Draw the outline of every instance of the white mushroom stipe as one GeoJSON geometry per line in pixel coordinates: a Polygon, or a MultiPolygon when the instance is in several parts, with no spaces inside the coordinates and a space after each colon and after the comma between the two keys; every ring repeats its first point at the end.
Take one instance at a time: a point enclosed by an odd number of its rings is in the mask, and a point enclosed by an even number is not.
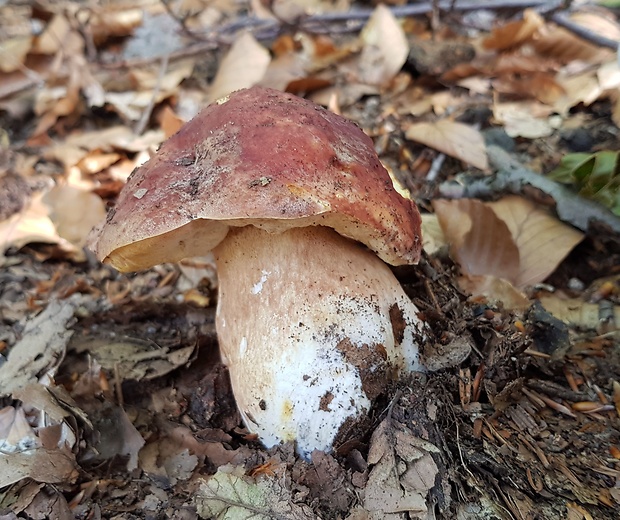
{"type": "Polygon", "coordinates": [[[231,230],[225,240],[215,248],[220,287],[216,326],[223,357],[228,362],[234,394],[248,429],[256,433],[267,448],[283,441],[296,441],[298,452],[307,458],[313,450],[330,451],[341,426],[367,414],[373,400],[400,371],[420,370],[416,339],[422,328],[416,309],[390,270],[375,254],[331,229],[318,226],[288,230],[277,235],[249,226],[231,230]]]}

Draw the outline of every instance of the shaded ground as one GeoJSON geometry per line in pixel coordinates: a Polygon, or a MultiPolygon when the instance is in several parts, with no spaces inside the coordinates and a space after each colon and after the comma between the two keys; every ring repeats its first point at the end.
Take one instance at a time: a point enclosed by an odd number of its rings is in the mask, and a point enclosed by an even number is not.
{"type": "MultiPolygon", "coordinates": [[[[33,351],[38,340],[45,345],[21,371],[25,382],[2,396],[2,474],[25,471],[0,490],[0,519],[17,518],[187,518],[216,516],[235,519],[234,506],[263,518],[459,518],[616,518],[620,497],[620,350],[614,312],[619,302],[620,237],[604,226],[594,226],[545,283],[527,287],[528,307],[513,311],[487,297],[469,297],[458,285],[459,270],[444,245],[418,265],[394,271],[431,329],[423,349],[431,372],[400,381],[378,399],[368,419],[342,435],[333,455],[315,453],[309,463],[297,458],[291,445],[266,450],[243,428],[230,388],[226,368],[220,363],[214,326],[216,279],[208,258],[122,276],[69,243],[55,220],[54,237],[47,230],[10,243],[0,267],[0,355],[3,362],[17,345],[33,351]],[[567,325],[535,300],[551,292],[580,300],[576,313],[595,307],[595,318],[567,325]],[[36,465],[8,458],[9,441],[25,454],[35,441],[38,453],[50,454],[36,465]],[[429,489],[429,516],[416,510],[418,497],[429,489]],[[250,504],[254,492],[266,500],[262,505],[250,504]],[[35,330],[29,328],[37,316],[44,318],[35,330]],[[18,422],[20,409],[28,427],[18,422]],[[57,452],[64,454],[61,462],[51,456],[57,452]]],[[[42,109],[35,115],[31,98],[6,97],[0,113],[11,145],[3,148],[0,181],[0,224],[23,211],[48,181],[69,184],[78,160],[88,193],[112,206],[124,180],[113,167],[129,173],[140,155],[162,139],[149,140],[129,114],[132,104],[110,98],[104,108],[84,108],[85,84],[72,110],[42,109]],[[87,157],[102,162],[94,173],[88,173],[83,157],[72,159],[75,147],[55,148],[88,131],[99,131],[119,125],[135,130],[124,142],[89,150],[87,157]]],[[[420,90],[418,102],[447,88],[453,94],[463,89],[426,67],[425,50],[413,46],[405,71],[417,80],[408,87],[382,86],[356,98],[348,78],[364,75],[335,60],[325,80],[335,87],[348,114],[373,136],[382,159],[425,211],[440,194],[441,184],[463,171],[466,158],[446,156],[437,179],[428,178],[439,153],[406,138],[409,119],[399,111],[399,93],[420,90]]],[[[578,102],[565,117],[573,124],[540,138],[510,137],[492,114],[490,96],[465,107],[456,103],[459,120],[495,132],[490,138],[534,170],[550,171],[567,152],[618,149],[613,96],[585,105],[578,102]]],[[[155,108],[141,105],[148,129],[162,131],[165,109],[182,110],[184,97],[211,82],[222,60],[219,51],[195,59],[192,75],[181,85],[175,84],[155,108]]],[[[126,88],[126,69],[117,76],[104,67],[108,90],[134,89],[144,79],[137,74],[126,88]]],[[[94,48],[100,59],[114,57],[119,42],[133,34],[132,27],[117,35],[94,48]]],[[[554,203],[545,193],[526,187],[521,195],[549,206],[554,203]]],[[[420,36],[429,19],[412,20],[408,30],[420,36]]],[[[54,11],[47,6],[35,17],[44,27],[54,11]]],[[[470,60],[468,47],[458,44],[458,55],[470,60]]],[[[333,48],[340,51],[346,45],[334,36],[333,48]]],[[[523,92],[503,92],[510,98],[524,96],[523,92]]],[[[498,11],[506,20],[516,11],[498,11]]],[[[83,215],[96,213],[89,204],[83,215]]]]}

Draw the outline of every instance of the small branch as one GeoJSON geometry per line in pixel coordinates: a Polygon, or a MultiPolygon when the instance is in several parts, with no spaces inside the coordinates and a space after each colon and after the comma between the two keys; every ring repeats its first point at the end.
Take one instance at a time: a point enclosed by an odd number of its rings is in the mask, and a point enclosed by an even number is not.
{"type": "MultiPolygon", "coordinates": [[[[198,54],[218,48],[222,43],[232,43],[235,34],[241,30],[250,30],[257,40],[267,40],[275,38],[283,29],[282,23],[276,20],[268,20],[245,16],[223,25],[215,31],[201,33],[189,31],[190,37],[202,40],[170,54],[170,59],[173,60],[198,54]]],[[[497,10],[502,9],[518,9],[535,8],[542,12],[552,12],[560,5],[558,0],[438,0],[389,8],[396,17],[408,17],[432,13],[434,5],[439,11],[451,13],[466,12],[481,9],[497,10]]],[[[373,9],[356,9],[351,11],[328,13],[305,17],[298,22],[298,30],[314,33],[333,33],[337,31],[333,24],[344,24],[339,32],[358,32],[374,11],[373,9]]],[[[601,37],[570,21],[565,14],[557,12],[550,16],[552,20],[573,31],[581,37],[596,44],[608,47],[612,43],[609,39],[601,37]]],[[[102,64],[103,67],[115,69],[137,67],[152,63],[158,57],[124,61],[110,64],[102,64]]],[[[173,17],[186,29],[184,22],[171,12],[167,0],[161,0],[173,17]]]]}
{"type": "Polygon", "coordinates": [[[486,198],[506,192],[521,194],[524,185],[529,185],[540,190],[553,198],[556,204],[556,211],[560,219],[571,224],[582,231],[587,231],[593,221],[599,222],[607,226],[614,232],[620,234],[620,218],[598,203],[581,197],[562,185],[526,168],[498,146],[490,145],[487,150],[490,163],[498,170],[496,174],[488,177],[480,178],[465,175],[459,176],[458,183],[450,182],[443,183],[439,188],[441,195],[450,198],[486,198]]]}
{"type": "Polygon", "coordinates": [[[585,27],[571,20],[565,12],[558,12],[551,15],[551,20],[560,26],[565,28],[579,37],[597,45],[603,47],[610,48],[614,50],[618,49],[619,45],[618,41],[607,38],[598,34],[594,33],[585,27]]]}
{"type": "Polygon", "coordinates": [[[170,0],[160,0],[160,2],[163,6],[169,16],[178,23],[181,28],[182,32],[187,36],[194,39],[204,39],[199,35],[198,35],[187,26],[186,18],[178,16],[172,9],[168,2],[170,0]]]}

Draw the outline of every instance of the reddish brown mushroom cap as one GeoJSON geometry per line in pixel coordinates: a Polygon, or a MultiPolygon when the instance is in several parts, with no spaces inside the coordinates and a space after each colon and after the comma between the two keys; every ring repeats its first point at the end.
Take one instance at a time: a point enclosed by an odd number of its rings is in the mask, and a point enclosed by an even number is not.
{"type": "Polygon", "coordinates": [[[420,217],[415,204],[397,193],[376,154],[371,140],[352,122],[299,97],[271,89],[255,87],[233,93],[227,98],[207,107],[163,144],[155,156],[132,174],[99,238],[96,251],[99,258],[124,271],[143,269],[158,264],[204,253],[215,247],[226,235],[230,226],[254,225],[270,232],[309,225],[331,226],[342,235],[364,243],[386,262],[395,265],[415,263],[419,258],[421,246],[420,217]]]}

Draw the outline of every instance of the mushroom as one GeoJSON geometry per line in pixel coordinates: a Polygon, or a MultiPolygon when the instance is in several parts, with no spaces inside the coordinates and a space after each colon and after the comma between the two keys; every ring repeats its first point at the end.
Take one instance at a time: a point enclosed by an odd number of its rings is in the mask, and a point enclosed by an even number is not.
{"type": "Polygon", "coordinates": [[[219,280],[216,328],[223,361],[227,364],[236,401],[247,428],[268,447],[283,441],[295,441],[298,452],[306,457],[314,450],[331,451],[338,434],[366,415],[373,401],[399,373],[421,370],[417,341],[423,329],[417,310],[387,266],[417,263],[421,248],[420,215],[414,203],[397,194],[369,139],[355,124],[304,99],[272,89],[255,87],[234,93],[206,108],[163,144],[151,160],[133,172],[101,231],[96,248],[98,257],[121,271],[142,270],[161,263],[214,252],[219,280]]]}

